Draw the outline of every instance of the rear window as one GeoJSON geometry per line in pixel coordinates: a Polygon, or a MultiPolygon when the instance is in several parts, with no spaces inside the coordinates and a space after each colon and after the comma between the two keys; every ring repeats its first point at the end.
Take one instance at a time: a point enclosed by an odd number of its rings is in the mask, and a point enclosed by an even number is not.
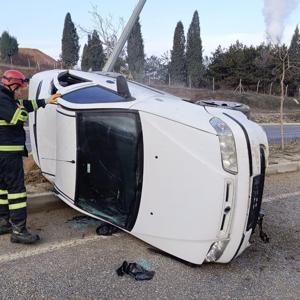
{"type": "Polygon", "coordinates": [[[116,93],[112,91],[99,86],[91,86],[93,87],[89,87],[81,89],[65,94],[62,98],[67,101],[69,102],[76,103],[101,103],[120,102],[129,101],[116,93]]]}

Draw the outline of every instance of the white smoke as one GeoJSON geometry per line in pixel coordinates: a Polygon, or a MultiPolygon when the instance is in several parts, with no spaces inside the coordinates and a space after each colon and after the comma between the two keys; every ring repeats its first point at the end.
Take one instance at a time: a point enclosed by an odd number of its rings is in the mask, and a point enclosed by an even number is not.
{"type": "Polygon", "coordinates": [[[283,35],[285,22],[288,17],[291,13],[297,6],[300,0],[264,0],[264,4],[263,13],[265,18],[266,28],[266,32],[268,41],[276,44],[280,43],[283,35]]]}

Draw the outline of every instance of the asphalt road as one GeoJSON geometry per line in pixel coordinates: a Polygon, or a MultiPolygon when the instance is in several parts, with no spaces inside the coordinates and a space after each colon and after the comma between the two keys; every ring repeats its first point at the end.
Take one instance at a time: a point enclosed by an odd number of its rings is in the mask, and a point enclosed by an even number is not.
{"type": "MultiPolygon", "coordinates": [[[[263,127],[265,130],[270,144],[271,143],[280,143],[281,140],[280,125],[264,125],[263,127]]],[[[297,125],[284,125],[284,137],[286,141],[296,140],[300,140],[300,124],[295,124],[297,125]]]]}
{"type": "Polygon", "coordinates": [[[67,221],[80,214],[58,201],[53,208],[46,207],[43,213],[29,213],[29,224],[31,228],[39,231],[44,240],[38,245],[28,247],[10,244],[8,236],[0,236],[0,299],[217,299],[223,298],[246,299],[300,299],[300,266],[299,262],[300,226],[299,216],[300,212],[300,172],[272,176],[267,178],[263,208],[266,214],[264,228],[271,238],[269,244],[264,244],[255,233],[252,239],[253,244],[239,257],[227,265],[215,264],[206,264],[199,267],[192,267],[168,257],[149,251],[149,246],[125,233],[120,232],[110,237],[100,237],[95,234],[96,224],[86,225],[67,221]],[[137,282],[128,276],[118,277],[115,271],[124,260],[140,262],[154,270],[156,274],[150,282],[137,282]]]}
{"type": "MultiPolygon", "coordinates": [[[[281,141],[280,126],[278,125],[264,125],[263,127],[265,130],[270,144],[271,143],[280,143],[281,141]]],[[[300,124],[296,124],[298,125],[285,125],[284,128],[284,132],[285,140],[287,141],[296,140],[300,140],[300,124]]],[[[31,151],[30,139],[29,130],[28,128],[25,128],[26,132],[26,145],[29,152],[31,151]]]]}

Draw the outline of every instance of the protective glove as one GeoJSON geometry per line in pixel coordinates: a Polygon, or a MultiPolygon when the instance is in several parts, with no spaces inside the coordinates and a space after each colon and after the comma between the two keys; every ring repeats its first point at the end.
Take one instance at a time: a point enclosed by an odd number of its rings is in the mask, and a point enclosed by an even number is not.
{"type": "Polygon", "coordinates": [[[46,104],[56,104],[57,102],[57,98],[62,96],[61,95],[60,93],[56,93],[54,94],[49,98],[46,100],[46,104]]]}

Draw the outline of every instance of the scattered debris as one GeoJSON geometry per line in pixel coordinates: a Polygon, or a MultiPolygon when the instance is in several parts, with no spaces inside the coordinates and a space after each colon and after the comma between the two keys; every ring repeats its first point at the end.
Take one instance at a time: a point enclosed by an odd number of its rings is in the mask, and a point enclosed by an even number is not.
{"type": "Polygon", "coordinates": [[[152,266],[150,262],[144,259],[139,259],[136,263],[141,266],[145,269],[147,270],[151,270],[152,268],[152,266]]]}
{"type": "Polygon", "coordinates": [[[147,270],[142,266],[137,263],[129,263],[126,261],[124,261],[121,267],[116,270],[118,276],[122,276],[125,274],[127,274],[135,278],[135,280],[139,281],[150,280],[152,279],[155,273],[155,271],[151,271],[147,270]]]}
{"type": "Polygon", "coordinates": [[[85,230],[87,227],[92,226],[97,226],[105,224],[105,223],[101,221],[88,216],[80,215],[78,216],[76,216],[66,222],[69,223],[70,223],[74,229],[79,230],[85,230]]]}
{"type": "Polygon", "coordinates": [[[120,230],[116,227],[112,225],[107,223],[105,223],[101,224],[96,230],[96,233],[99,235],[106,236],[110,236],[115,233],[119,231],[120,230]]]}
{"type": "Polygon", "coordinates": [[[260,212],[257,224],[258,224],[259,228],[259,235],[261,239],[264,243],[269,243],[270,239],[267,234],[263,231],[263,225],[264,213],[260,212]]]}

